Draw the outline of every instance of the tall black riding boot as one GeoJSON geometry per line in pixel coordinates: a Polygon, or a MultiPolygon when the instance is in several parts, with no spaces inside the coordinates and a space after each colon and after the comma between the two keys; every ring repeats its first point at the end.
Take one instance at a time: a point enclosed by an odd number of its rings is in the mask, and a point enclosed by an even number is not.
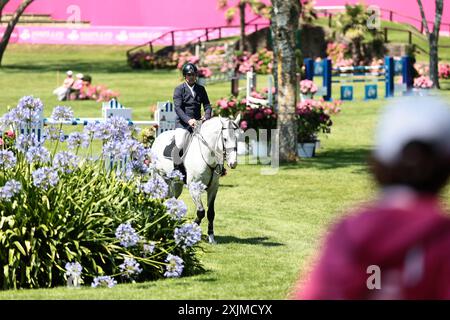
{"type": "Polygon", "coordinates": [[[177,170],[183,174],[183,181],[185,185],[187,181],[186,176],[186,170],[184,164],[182,160],[183,150],[180,150],[175,146],[173,150],[172,151],[172,158],[174,165],[174,170],[177,170]]]}

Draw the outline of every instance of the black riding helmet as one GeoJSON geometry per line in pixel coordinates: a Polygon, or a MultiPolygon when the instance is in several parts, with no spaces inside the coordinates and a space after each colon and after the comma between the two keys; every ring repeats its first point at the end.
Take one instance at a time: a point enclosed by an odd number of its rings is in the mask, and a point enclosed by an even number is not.
{"type": "Polygon", "coordinates": [[[197,67],[193,64],[191,63],[187,63],[182,67],[183,76],[185,76],[189,73],[195,73],[193,74],[197,75],[198,71],[197,67]]]}

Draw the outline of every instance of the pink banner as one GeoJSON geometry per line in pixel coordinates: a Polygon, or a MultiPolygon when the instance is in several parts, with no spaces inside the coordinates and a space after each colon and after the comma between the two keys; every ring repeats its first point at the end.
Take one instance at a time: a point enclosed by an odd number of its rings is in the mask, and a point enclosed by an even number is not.
{"type": "MultiPolygon", "coordinates": [[[[69,27],[65,28],[59,27],[31,27],[17,26],[12,34],[10,42],[13,43],[38,44],[66,44],[89,45],[142,45],[167,33],[164,37],[154,42],[155,45],[172,45],[172,35],[167,31],[172,31],[173,27],[85,27],[77,28],[69,27]]],[[[202,41],[206,41],[205,30],[200,28],[199,30],[179,31],[174,31],[174,39],[176,45],[184,44],[190,41],[196,41],[200,36],[202,41]]],[[[224,37],[234,36],[239,34],[239,28],[223,28],[220,33],[218,29],[208,32],[208,37],[210,40],[219,38],[219,36],[224,37]]],[[[3,35],[5,28],[0,26],[0,37],[3,35]]],[[[249,32],[254,29],[248,28],[249,32]]]]}
{"type": "MultiPolygon", "coordinates": [[[[164,26],[171,26],[176,29],[218,26],[226,25],[224,10],[218,10],[218,0],[167,0],[163,1],[153,0],[55,0],[36,0],[27,8],[26,13],[33,14],[48,14],[54,19],[62,21],[72,21],[76,19],[89,22],[91,26],[137,26],[141,27],[164,26]]],[[[393,17],[395,21],[406,22],[419,27],[421,18],[417,0],[403,0],[399,1],[385,0],[364,0],[367,5],[376,5],[385,10],[391,10],[396,13],[393,17]]],[[[348,3],[356,3],[362,0],[316,0],[316,6],[342,6],[348,3]]],[[[427,19],[432,22],[434,18],[435,0],[422,0],[427,19]]],[[[447,6],[449,1],[445,1],[442,19],[443,25],[443,31],[449,31],[450,17],[450,11],[447,6]]],[[[11,13],[23,0],[10,0],[4,9],[4,13],[11,13]]],[[[254,16],[249,9],[247,15],[247,20],[252,20],[254,16]]],[[[235,5],[237,1],[227,1],[231,5],[235,5]]],[[[238,16],[232,24],[239,24],[238,16]]]]}
{"type": "MultiPolygon", "coordinates": [[[[46,27],[31,27],[17,26],[15,29],[11,38],[11,43],[44,44],[78,44],[131,45],[139,45],[149,41],[158,37],[172,28],[169,27],[152,27],[148,28],[130,27],[120,28],[122,27],[98,27],[76,28],[46,27]]],[[[5,28],[0,27],[0,37],[3,33],[5,28]]]]}
{"type": "MultiPolygon", "coordinates": [[[[28,14],[41,14],[50,15],[52,19],[63,21],[84,21],[89,22],[91,26],[133,26],[142,27],[165,26],[171,26],[175,29],[179,29],[196,28],[226,25],[225,10],[218,9],[218,4],[217,0],[166,0],[162,1],[156,0],[75,0],[36,0],[24,11],[28,14]]],[[[14,11],[23,0],[10,0],[6,6],[4,13],[10,13],[14,11]]],[[[249,8],[247,11],[247,20],[253,20],[254,16],[249,8]]],[[[233,22],[234,25],[239,24],[239,16],[233,22]]],[[[236,0],[232,0],[229,4],[235,4],[236,0]]]]}

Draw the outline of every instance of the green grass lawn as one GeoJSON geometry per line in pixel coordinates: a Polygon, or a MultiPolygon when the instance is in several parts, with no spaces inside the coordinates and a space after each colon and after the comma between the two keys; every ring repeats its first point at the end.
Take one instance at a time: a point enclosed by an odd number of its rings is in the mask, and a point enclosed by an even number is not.
{"type": "MultiPolygon", "coordinates": [[[[282,166],[276,175],[261,175],[262,165],[241,164],[222,179],[216,203],[215,233],[219,245],[213,246],[205,244],[201,259],[207,271],[202,274],[190,277],[134,284],[119,285],[111,289],[96,289],[86,288],[74,290],[64,288],[0,291],[0,299],[246,299],[286,299],[293,288],[299,276],[307,273],[311,262],[316,256],[328,227],[350,208],[361,202],[372,199],[376,194],[376,187],[370,178],[365,162],[373,143],[372,136],[378,113],[385,104],[385,99],[367,102],[359,101],[344,103],[341,114],[335,118],[330,137],[321,137],[322,145],[314,159],[302,159],[298,164],[282,166]]],[[[8,49],[4,62],[4,67],[0,69],[0,110],[3,114],[8,105],[14,106],[22,95],[32,94],[41,98],[46,105],[45,114],[49,115],[52,108],[59,104],[51,92],[57,84],[57,72],[63,73],[68,69],[78,72],[87,72],[93,75],[93,83],[101,83],[121,92],[121,100],[125,106],[133,107],[133,118],[141,120],[150,118],[150,106],[171,98],[173,88],[179,81],[179,74],[175,72],[159,72],[131,71],[125,64],[125,47],[79,47],[27,46],[12,45],[8,49]]],[[[101,116],[101,106],[98,102],[67,102],[75,111],[76,116],[101,116]]],[[[229,84],[212,85],[207,88],[212,101],[229,94],[229,84]]],[[[194,218],[194,205],[185,191],[181,197],[189,206],[189,218],[194,218]]],[[[444,98],[450,100],[450,91],[442,91],[444,98]]],[[[445,192],[447,204],[450,199],[450,191],[445,192]]],[[[206,234],[206,226],[202,223],[203,230],[206,234]]]]}

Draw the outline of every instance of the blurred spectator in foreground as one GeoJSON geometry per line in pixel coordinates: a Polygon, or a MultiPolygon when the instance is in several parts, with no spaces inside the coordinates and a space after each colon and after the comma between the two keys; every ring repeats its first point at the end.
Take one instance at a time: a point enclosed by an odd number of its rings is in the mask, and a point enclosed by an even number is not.
{"type": "Polygon", "coordinates": [[[65,74],[67,75],[63,83],[63,85],[55,89],[53,92],[57,97],[59,101],[63,101],[67,99],[70,91],[70,89],[74,83],[73,74],[74,73],[70,70],[65,74]]]}
{"type": "Polygon", "coordinates": [[[301,299],[450,299],[450,218],[443,209],[438,195],[447,182],[450,172],[450,111],[445,103],[435,98],[423,97],[415,97],[398,100],[387,107],[380,120],[376,135],[376,145],[370,161],[370,169],[382,189],[377,201],[365,208],[357,210],[335,225],[327,237],[320,257],[305,285],[298,285],[294,298],[301,299]]]}

